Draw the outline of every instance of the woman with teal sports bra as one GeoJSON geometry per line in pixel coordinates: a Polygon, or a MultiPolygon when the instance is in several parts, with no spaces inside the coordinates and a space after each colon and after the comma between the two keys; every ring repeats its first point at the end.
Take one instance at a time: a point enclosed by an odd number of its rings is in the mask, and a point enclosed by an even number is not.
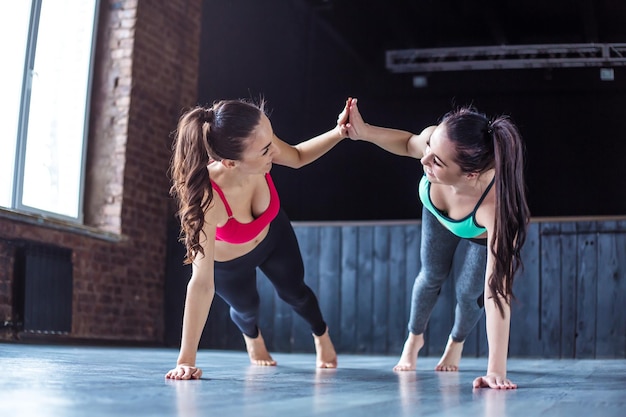
{"type": "Polygon", "coordinates": [[[346,126],[349,138],[371,142],[394,154],[420,159],[425,173],[419,184],[419,196],[423,205],[420,256],[422,266],[413,286],[408,336],[395,371],[415,371],[419,351],[424,344],[424,331],[442,285],[449,275],[454,254],[461,240],[466,239],[468,243],[463,266],[456,279],[456,298],[455,322],[443,355],[435,369],[439,371],[457,371],[461,357],[464,340],[482,315],[483,305],[485,310],[489,354],[486,374],[475,379],[472,386],[502,389],[518,388],[507,377],[507,360],[510,325],[510,304],[515,273],[522,265],[521,254],[530,215],[526,200],[524,177],[523,143],[519,131],[508,117],[489,118],[472,108],[460,108],[445,115],[439,124],[427,127],[419,134],[371,125],[364,122],[359,112],[356,99],[349,99],[349,122],[346,126]]]}

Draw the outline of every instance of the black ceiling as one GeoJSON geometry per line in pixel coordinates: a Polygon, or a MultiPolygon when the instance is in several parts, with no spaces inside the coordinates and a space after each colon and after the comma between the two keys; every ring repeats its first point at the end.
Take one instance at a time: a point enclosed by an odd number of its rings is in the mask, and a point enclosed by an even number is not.
{"type": "Polygon", "coordinates": [[[486,1],[470,0],[307,0],[319,16],[331,26],[354,52],[364,61],[376,67],[384,67],[385,50],[398,49],[479,46],[600,43],[626,43],[626,0],[490,0],[486,1]]]}

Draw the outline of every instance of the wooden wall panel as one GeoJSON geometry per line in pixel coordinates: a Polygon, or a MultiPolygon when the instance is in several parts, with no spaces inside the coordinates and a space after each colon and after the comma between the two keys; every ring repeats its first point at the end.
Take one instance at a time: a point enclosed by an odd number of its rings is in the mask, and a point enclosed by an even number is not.
{"type": "Polygon", "coordinates": [[[341,232],[341,241],[339,247],[341,254],[341,269],[338,274],[340,281],[340,292],[339,296],[340,314],[340,327],[336,329],[331,329],[331,336],[335,342],[337,351],[348,352],[355,352],[356,331],[358,315],[357,307],[358,281],[357,256],[358,250],[358,227],[345,226],[340,228],[341,232]]]}
{"type": "Polygon", "coordinates": [[[405,313],[406,309],[406,304],[410,303],[410,292],[407,292],[407,285],[406,258],[411,255],[407,254],[406,244],[407,240],[404,233],[405,229],[403,226],[394,225],[389,227],[389,257],[388,282],[389,293],[387,307],[386,339],[387,347],[386,353],[395,354],[400,355],[404,341],[407,335],[406,324],[408,319],[405,313]]]}
{"type": "MultiPolygon", "coordinates": [[[[576,358],[576,346],[577,282],[578,260],[576,228],[576,222],[562,222],[560,225],[560,234],[559,238],[561,243],[560,270],[560,298],[558,303],[556,299],[547,298],[546,302],[557,303],[560,307],[560,319],[558,323],[560,330],[560,358],[576,358]]],[[[542,275],[540,279],[544,280],[547,278],[542,275]]]]}
{"type": "Polygon", "coordinates": [[[623,313],[626,307],[626,284],[623,279],[626,274],[626,230],[620,228],[619,222],[606,222],[599,226],[602,233],[598,234],[598,268],[597,291],[597,306],[596,347],[595,358],[604,358],[626,357],[626,317],[623,313]]]}
{"type": "Polygon", "coordinates": [[[389,228],[386,226],[375,226],[374,231],[373,274],[372,301],[373,299],[372,312],[372,334],[371,349],[372,353],[378,354],[387,352],[388,314],[389,300],[389,269],[390,251],[389,228]]]}
{"type": "Polygon", "coordinates": [[[373,258],[374,230],[373,226],[364,226],[358,228],[357,275],[357,308],[356,333],[355,344],[352,350],[358,353],[371,353],[373,350],[372,342],[373,332],[372,314],[373,294],[373,258]]]}
{"type": "MultiPolygon", "coordinates": [[[[561,293],[560,289],[561,281],[561,260],[563,256],[561,244],[559,223],[546,223],[541,226],[540,258],[541,272],[539,301],[540,305],[540,322],[539,333],[541,348],[541,356],[548,358],[554,358],[560,356],[561,344],[561,293]]],[[[523,327],[519,331],[528,330],[523,327]]]]}
{"type": "MultiPolygon", "coordinates": [[[[540,224],[532,223],[529,227],[525,244],[522,253],[523,268],[515,278],[513,288],[516,299],[512,301],[511,312],[511,326],[509,355],[513,357],[522,356],[540,356],[542,352],[541,335],[541,300],[542,288],[540,268],[542,264],[540,261],[541,257],[536,255],[540,253],[542,241],[540,224]]],[[[486,344],[485,338],[481,338],[482,345],[486,344]]]]}
{"type": "MultiPolygon", "coordinates": [[[[595,339],[597,315],[596,316],[597,300],[597,235],[593,233],[582,232],[577,234],[577,251],[578,255],[577,272],[577,292],[576,315],[576,332],[575,357],[580,358],[593,358],[595,355],[595,339]]],[[[579,226],[586,231],[588,224],[580,224],[579,226]]]]}
{"type": "MultiPolygon", "coordinates": [[[[613,221],[544,221],[531,223],[523,252],[524,270],[517,276],[514,289],[517,297],[512,306],[510,357],[591,358],[626,358],[626,220],[613,221]]],[[[421,265],[419,256],[421,226],[419,221],[405,224],[294,224],[305,264],[305,280],[317,295],[338,353],[367,353],[399,355],[406,337],[412,287],[421,265]]],[[[260,271],[257,284],[261,299],[260,325],[270,351],[314,352],[311,334],[307,324],[276,296],[272,285],[260,271]]],[[[439,356],[442,352],[453,324],[455,303],[454,276],[450,276],[443,287],[426,331],[426,344],[421,353],[425,356],[439,356]]],[[[242,337],[230,320],[227,306],[216,298],[203,338],[202,347],[233,349],[243,349],[242,337]]],[[[488,354],[484,315],[466,341],[464,355],[484,357],[488,354]]],[[[463,251],[461,246],[453,268],[460,268],[463,251]]]]}

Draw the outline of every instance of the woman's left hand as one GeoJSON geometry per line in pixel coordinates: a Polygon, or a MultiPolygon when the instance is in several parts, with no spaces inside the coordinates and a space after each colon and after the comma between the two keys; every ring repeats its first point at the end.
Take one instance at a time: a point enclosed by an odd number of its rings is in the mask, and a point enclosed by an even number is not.
{"type": "Polygon", "coordinates": [[[352,98],[347,98],[345,105],[341,112],[338,116],[337,121],[337,127],[339,131],[342,138],[348,137],[348,127],[347,127],[349,120],[349,111],[350,105],[352,101],[352,98]]]}

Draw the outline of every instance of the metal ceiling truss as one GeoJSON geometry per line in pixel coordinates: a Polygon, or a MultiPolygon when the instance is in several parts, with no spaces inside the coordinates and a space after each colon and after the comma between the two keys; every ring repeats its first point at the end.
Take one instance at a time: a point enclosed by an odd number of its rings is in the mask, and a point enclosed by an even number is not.
{"type": "Polygon", "coordinates": [[[446,71],[514,69],[572,67],[603,67],[626,66],[626,43],[604,44],[551,44],[487,46],[421,49],[386,50],[386,68],[393,73],[420,73],[446,71]]]}

